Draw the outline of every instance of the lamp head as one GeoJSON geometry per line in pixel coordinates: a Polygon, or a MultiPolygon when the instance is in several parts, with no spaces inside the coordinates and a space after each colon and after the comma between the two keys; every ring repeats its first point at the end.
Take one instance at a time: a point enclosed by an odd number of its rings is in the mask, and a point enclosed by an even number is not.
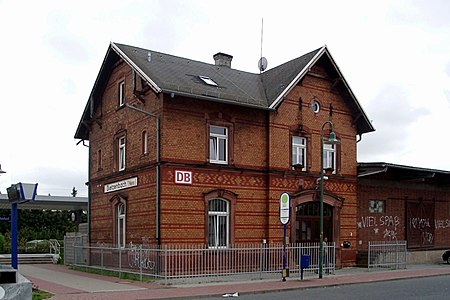
{"type": "Polygon", "coordinates": [[[333,144],[331,145],[338,144],[341,142],[336,138],[336,136],[334,132],[335,131],[331,131],[328,139],[326,143],[329,144],[333,144]]]}

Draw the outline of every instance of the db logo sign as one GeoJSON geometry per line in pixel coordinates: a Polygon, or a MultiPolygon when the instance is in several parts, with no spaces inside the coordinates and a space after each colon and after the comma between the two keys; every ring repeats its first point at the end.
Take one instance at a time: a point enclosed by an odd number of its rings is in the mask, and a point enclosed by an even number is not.
{"type": "Polygon", "coordinates": [[[175,173],[175,183],[178,184],[192,184],[192,172],[190,171],[182,171],[176,170],[175,173]]]}

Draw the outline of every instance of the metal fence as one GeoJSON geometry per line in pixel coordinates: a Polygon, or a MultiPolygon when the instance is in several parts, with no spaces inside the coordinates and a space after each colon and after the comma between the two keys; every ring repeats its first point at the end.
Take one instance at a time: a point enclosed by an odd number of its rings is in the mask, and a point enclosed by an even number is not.
{"type": "Polygon", "coordinates": [[[407,269],[407,242],[403,240],[401,241],[369,241],[368,260],[368,268],[371,269],[381,268],[400,269],[407,269]]]}
{"type": "MultiPolygon", "coordinates": [[[[246,278],[265,278],[272,274],[280,273],[283,266],[283,254],[284,250],[282,244],[237,244],[224,248],[209,248],[205,245],[166,245],[158,246],[130,244],[123,248],[111,247],[104,245],[86,245],[73,243],[73,250],[68,252],[74,253],[70,260],[66,257],[65,263],[77,266],[84,266],[117,272],[122,273],[131,273],[139,275],[142,281],[142,276],[149,276],[166,280],[171,279],[246,275],[246,278]]],[[[304,269],[305,276],[317,274],[319,267],[319,244],[304,243],[300,244],[286,244],[286,263],[291,276],[300,275],[300,256],[305,255],[310,255],[310,267],[304,269]]],[[[328,274],[334,274],[335,268],[335,243],[329,243],[324,246],[323,273],[328,274]]]]}

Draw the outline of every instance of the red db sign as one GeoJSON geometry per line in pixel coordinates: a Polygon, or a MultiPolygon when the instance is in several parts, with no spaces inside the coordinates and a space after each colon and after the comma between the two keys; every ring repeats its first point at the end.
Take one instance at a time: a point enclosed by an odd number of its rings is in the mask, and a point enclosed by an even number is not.
{"type": "Polygon", "coordinates": [[[192,172],[190,171],[182,171],[176,170],[175,173],[175,183],[178,184],[192,184],[192,172]]]}

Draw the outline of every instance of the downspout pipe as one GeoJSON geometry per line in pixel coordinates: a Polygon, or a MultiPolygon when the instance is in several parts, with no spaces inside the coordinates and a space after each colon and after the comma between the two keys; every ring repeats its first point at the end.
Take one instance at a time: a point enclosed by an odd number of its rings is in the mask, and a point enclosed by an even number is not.
{"type": "Polygon", "coordinates": [[[155,189],[156,189],[155,193],[156,197],[156,208],[155,206],[156,214],[155,222],[156,228],[156,236],[157,244],[159,245],[161,244],[160,231],[160,164],[160,116],[146,111],[126,103],[125,106],[131,109],[142,113],[151,117],[155,118],[156,122],[156,185],[155,189]]]}
{"type": "Polygon", "coordinates": [[[88,202],[87,219],[87,234],[88,240],[87,242],[89,246],[91,239],[91,230],[90,232],[91,224],[91,216],[90,212],[91,208],[91,190],[90,186],[91,176],[91,149],[90,145],[86,145],[84,139],[79,141],[76,145],[79,145],[81,142],[83,146],[84,146],[88,148],[88,180],[86,184],[88,190],[87,191],[88,202]]]}
{"type": "Polygon", "coordinates": [[[362,134],[358,134],[357,137],[356,143],[359,143],[362,139],[362,134]]]}

